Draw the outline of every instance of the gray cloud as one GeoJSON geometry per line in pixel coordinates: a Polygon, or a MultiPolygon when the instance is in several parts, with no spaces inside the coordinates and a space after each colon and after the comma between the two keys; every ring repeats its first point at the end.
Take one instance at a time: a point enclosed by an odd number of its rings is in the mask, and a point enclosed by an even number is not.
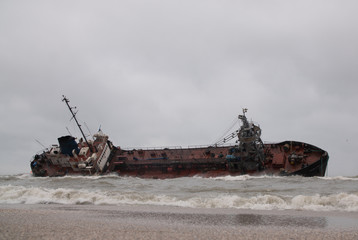
{"type": "Polygon", "coordinates": [[[358,118],[357,107],[358,32],[356,26],[358,18],[355,12],[358,4],[354,1],[302,1],[298,2],[276,1],[207,1],[203,2],[183,1],[107,1],[100,2],[92,1],[63,1],[59,2],[37,1],[1,1],[0,6],[0,103],[2,115],[0,130],[1,136],[1,173],[28,172],[30,156],[42,148],[33,139],[38,139],[46,145],[55,143],[57,137],[67,133],[66,125],[74,134],[78,134],[61,99],[62,93],[71,99],[71,104],[79,107],[78,118],[85,121],[93,133],[101,124],[115,144],[125,146],[193,145],[211,143],[224,132],[243,107],[249,107],[249,117],[261,124],[263,131],[263,139],[268,141],[299,140],[311,143],[327,150],[331,157],[328,171],[329,175],[357,175],[358,164],[356,153],[358,147],[356,122],[358,118]]]}

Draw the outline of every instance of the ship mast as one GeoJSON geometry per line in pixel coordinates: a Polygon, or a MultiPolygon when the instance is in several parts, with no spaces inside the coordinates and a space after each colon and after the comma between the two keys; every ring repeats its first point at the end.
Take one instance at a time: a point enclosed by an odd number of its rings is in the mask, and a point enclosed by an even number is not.
{"type": "MultiPolygon", "coordinates": [[[[78,127],[79,128],[84,139],[87,144],[87,145],[92,153],[93,153],[92,147],[91,146],[88,142],[86,137],[82,129],[80,124],[79,124],[74,112],[72,110],[73,108],[69,106],[69,101],[63,94],[63,98],[62,101],[64,101],[68,107],[78,127]]],[[[76,108],[75,106],[74,108],[76,108]]]]}

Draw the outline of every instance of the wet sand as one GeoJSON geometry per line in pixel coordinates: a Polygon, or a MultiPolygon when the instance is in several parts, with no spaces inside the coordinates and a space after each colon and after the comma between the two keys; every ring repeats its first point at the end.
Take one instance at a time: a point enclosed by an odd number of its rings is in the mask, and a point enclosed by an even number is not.
{"type": "Polygon", "coordinates": [[[269,211],[226,209],[198,209],[162,206],[106,206],[84,205],[0,205],[0,239],[206,239],[347,239],[358,239],[358,213],[334,212],[292,211],[288,210],[282,211],[269,211]]]}

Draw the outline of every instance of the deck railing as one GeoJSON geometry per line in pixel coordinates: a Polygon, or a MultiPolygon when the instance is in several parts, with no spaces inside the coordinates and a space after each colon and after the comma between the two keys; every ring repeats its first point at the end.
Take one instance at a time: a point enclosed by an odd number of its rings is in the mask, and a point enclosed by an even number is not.
{"type": "Polygon", "coordinates": [[[153,147],[124,147],[120,149],[127,150],[156,150],[173,149],[190,149],[201,148],[218,147],[226,147],[236,145],[233,143],[226,143],[228,144],[224,144],[218,145],[216,146],[215,144],[197,145],[191,145],[187,147],[175,146],[171,146],[153,147]]]}

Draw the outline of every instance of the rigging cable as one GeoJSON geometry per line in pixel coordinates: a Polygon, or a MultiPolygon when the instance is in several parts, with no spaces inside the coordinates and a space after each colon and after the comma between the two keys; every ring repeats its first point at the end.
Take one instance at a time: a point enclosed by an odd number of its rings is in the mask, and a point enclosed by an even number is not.
{"type": "Polygon", "coordinates": [[[215,141],[215,145],[216,144],[222,141],[226,138],[228,134],[234,127],[239,121],[237,118],[234,118],[234,119],[230,126],[224,133],[224,134],[215,141]]]}

